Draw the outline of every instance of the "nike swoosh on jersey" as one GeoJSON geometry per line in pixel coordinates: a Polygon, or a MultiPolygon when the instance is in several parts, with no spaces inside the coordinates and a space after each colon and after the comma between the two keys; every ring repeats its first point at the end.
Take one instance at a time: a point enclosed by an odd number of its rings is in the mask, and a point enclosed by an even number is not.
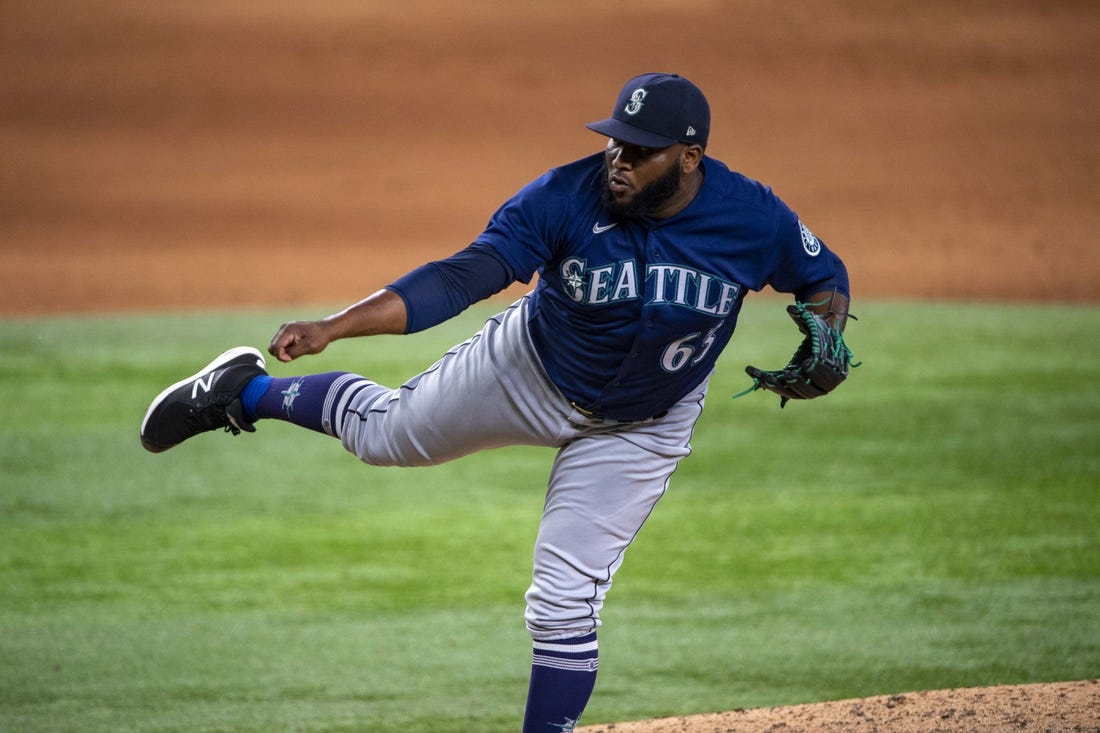
{"type": "Polygon", "coordinates": [[[600,226],[598,222],[593,225],[592,232],[595,234],[599,234],[611,229],[617,226],[619,222],[613,222],[609,224],[604,226],[600,226]]]}

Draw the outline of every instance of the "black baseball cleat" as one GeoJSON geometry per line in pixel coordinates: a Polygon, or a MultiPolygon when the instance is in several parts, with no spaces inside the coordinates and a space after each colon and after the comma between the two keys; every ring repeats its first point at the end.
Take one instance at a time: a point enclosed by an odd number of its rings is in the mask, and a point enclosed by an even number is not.
{"type": "Polygon", "coordinates": [[[236,435],[242,431],[255,432],[255,426],[244,417],[240,395],[252,378],[266,374],[264,358],[258,350],[250,347],[239,347],[226,351],[197,373],[168,387],[155,398],[146,412],[140,430],[141,444],[151,452],[162,452],[197,434],[221,428],[236,435]]]}

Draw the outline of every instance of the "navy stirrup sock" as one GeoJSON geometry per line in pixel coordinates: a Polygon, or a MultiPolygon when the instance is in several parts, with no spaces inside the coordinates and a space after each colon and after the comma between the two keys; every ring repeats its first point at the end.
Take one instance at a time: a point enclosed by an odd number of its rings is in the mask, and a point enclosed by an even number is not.
{"type": "Polygon", "coordinates": [[[240,396],[245,415],[250,420],[269,418],[281,419],[322,433],[326,432],[322,426],[327,397],[332,384],[348,373],[345,372],[326,373],[286,378],[276,378],[265,376],[257,377],[250,381],[240,396]]]}
{"type": "Polygon", "coordinates": [[[568,733],[574,729],[593,691],[598,668],[598,650],[596,634],[592,633],[586,636],[549,642],[535,641],[529,691],[522,733],[568,733]]]}

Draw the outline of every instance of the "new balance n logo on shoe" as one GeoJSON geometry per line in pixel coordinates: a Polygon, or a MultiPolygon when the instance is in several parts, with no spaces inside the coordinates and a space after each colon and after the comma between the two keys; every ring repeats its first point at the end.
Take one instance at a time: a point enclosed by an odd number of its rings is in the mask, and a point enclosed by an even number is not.
{"type": "Polygon", "coordinates": [[[205,383],[202,378],[197,379],[193,384],[191,394],[191,399],[197,399],[198,389],[201,387],[205,393],[210,392],[214,377],[213,373],[207,375],[205,383]]]}

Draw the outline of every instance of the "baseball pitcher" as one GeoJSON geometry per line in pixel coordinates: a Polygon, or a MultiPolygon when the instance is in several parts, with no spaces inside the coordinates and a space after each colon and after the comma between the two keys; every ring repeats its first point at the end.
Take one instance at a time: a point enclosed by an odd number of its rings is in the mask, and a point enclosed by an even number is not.
{"type": "Polygon", "coordinates": [[[499,208],[473,243],[448,258],[421,266],[375,294],[325,319],[284,323],[272,338],[267,351],[282,363],[320,352],[335,340],[379,334],[411,333],[432,327],[513,284],[539,277],[533,289],[409,382],[394,389],[350,371],[272,378],[258,349],[231,348],[193,375],[168,387],[152,401],[140,426],[140,440],[148,451],[162,452],[204,431],[255,432],[259,419],[279,419],[334,437],[366,464],[381,466],[430,466],[488,448],[522,444],[554,449],[524,615],[534,646],[523,733],[573,731],[594,689],[598,663],[597,633],[604,599],[628,548],[663,494],[679,461],[687,456],[715,361],[733,335],[745,296],[766,286],[795,296],[789,311],[804,336],[788,366],[771,372],[748,367],[753,389],[769,389],[786,401],[825,395],[847,377],[851,354],[841,335],[848,313],[849,283],[844,263],[769,188],[734,171],[705,153],[710,123],[708,100],[694,84],[677,74],[646,73],[625,83],[608,118],[586,126],[608,138],[603,151],[551,170],[525,186],[499,208]]]}

